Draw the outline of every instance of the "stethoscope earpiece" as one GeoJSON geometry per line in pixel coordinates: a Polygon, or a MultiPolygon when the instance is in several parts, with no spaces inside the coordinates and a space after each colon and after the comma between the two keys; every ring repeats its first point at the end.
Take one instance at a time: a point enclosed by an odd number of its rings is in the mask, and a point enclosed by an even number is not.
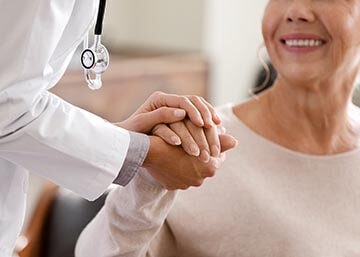
{"type": "Polygon", "coordinates": [[[105,10],[106,0],[100,0],[100,4],[98,14],[95,30],[94,43],[90,48],[89,45],[89,39],[88,35],[85,37],[83,45],[84,49],[81,55],[81,64],[84,70],[84,75],[90,89],[95,90],[101,88],[102,84],[101,78],[101,74],[105,72],[109,65],[109,53],[105,46],[101,44],[102,24],[105,10]],[[90,77],[93,75],[95,78],[90,77]]]}

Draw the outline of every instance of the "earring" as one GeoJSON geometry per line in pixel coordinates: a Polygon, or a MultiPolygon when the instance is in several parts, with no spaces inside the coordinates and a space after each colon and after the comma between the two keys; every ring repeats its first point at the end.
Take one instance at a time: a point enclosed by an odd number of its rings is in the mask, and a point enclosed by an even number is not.
{"type": "Polygon", "coordinates": [[[268,65],[264,59],[261,54],[261,50],[265,47],[265,43],[263,42],[258,48],[257,53],[257,57],[266,72],[266,77],[264,81],[258,86],[257,86],[253,89],[249,89],[249,92],[250,96],[255,97],[257,100],[258,98],[255,92],[258,92],[264,89],[270,81],[271,75],[270,69],[268,65]]]}

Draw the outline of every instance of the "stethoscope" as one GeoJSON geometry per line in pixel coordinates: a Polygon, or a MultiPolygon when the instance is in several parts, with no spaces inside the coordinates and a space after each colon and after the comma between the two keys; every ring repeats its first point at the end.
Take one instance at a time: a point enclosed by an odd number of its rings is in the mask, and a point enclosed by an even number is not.
{"type": "Polygon", "coordinates": [[[89,37],[87,34],[84,40],[83,45],[84,49],[81,55],[81,64],[84,70],[84,75],[90,89],[95,90],[101,88],[102,84],[101,78],[101,74],[106,70],[109,65],[109,53],[105,46],[101,44],[101,38],[103,22],[105,12],[106,0],[100,0],[98,14],[95,28],[94,37],[94,41],[93,45],[89,48],[89,37]],[[92,78],[93,75],[96,78],[92,78]]]}

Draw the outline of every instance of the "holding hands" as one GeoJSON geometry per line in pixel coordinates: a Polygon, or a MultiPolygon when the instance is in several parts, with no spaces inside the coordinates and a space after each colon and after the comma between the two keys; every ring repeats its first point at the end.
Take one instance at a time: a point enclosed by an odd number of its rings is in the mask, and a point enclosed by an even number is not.
{"type": "Polygon", "coordinates": [[[115,124],[123,128],[137,132],[151,134],[150,139],[150,149],[143,165],[154,178],[158,180],[167,190],[186,189],[191,186],[200,186],[203,182],[205,178],[214,176],[216,172],[221,166],[225,159],[225,151],[235,147],[238,142],[231,136],[225,134],[225,129],[220,125],[221,121],[213,107],[201,97],[193,96],[180,96],[156,92],[132,115],[126,121],[115,124]]]}

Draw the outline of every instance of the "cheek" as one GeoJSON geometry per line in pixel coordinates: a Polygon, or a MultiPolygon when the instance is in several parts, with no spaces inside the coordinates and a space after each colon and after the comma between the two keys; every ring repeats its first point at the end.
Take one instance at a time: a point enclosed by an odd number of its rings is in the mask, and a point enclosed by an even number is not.
{"type": "Polygon", "coordinates": [[[360,23],[359,8],[350,8],[345,6],[343,7],[338,7],[337,10],[330,9],[324,10],[328,15],[324,19],[324,23],[331,37],[331,56],[335,65],[340,66],[348,60],[352,60],[357,53],[360,45],[360,33],[355,33],[356,31],[360,31],[360,23]]]}
{"type": "Polygon", "coordinates": [[[275,3],[270,3],[267,7],[264,14],[262,24],[262,33],[265,45],[270,58],[274,65],[275,65],[276,60],[274,60],[273,56],[275,44],[275,39],[276,33],[281,23],[282,19],[282,15],[280,12],[281,8],[275,3]]]}
{"type": "Polygon", "coordinates": [[[265,11],[262,22],[262,33],[266,49],[272,64],[277,70],[282,62],[278,59],[281,57],[277,54],[275,38],[277,32],[281,24],[284,14],[281,13],[282,8],[274,1],[269,3],[265,11]]]}
{"type": "Polygon", "coordinates": [[[277,10],[278,10],[274,4],[269,4],[266,9],[263,17],[262,24],[262,32],[265,43],[267,43],[273,38],[279,23],[280,23],[279,18],[275,18],[280,16],[279,15],[277,10]]]}
{"type": "Polygon", "coordinates": [[[355,53],[354,50],[357,49],[356,37],[354,33],[351,33],[346,24],[342,24],[336,23],[338,24],[334,24],[333,28],[331,48],[331,55],[333,65],[341,69],[342,66],[348,66],[349,62],[350,62],[355,58],[353,58],[355,53]]]}

